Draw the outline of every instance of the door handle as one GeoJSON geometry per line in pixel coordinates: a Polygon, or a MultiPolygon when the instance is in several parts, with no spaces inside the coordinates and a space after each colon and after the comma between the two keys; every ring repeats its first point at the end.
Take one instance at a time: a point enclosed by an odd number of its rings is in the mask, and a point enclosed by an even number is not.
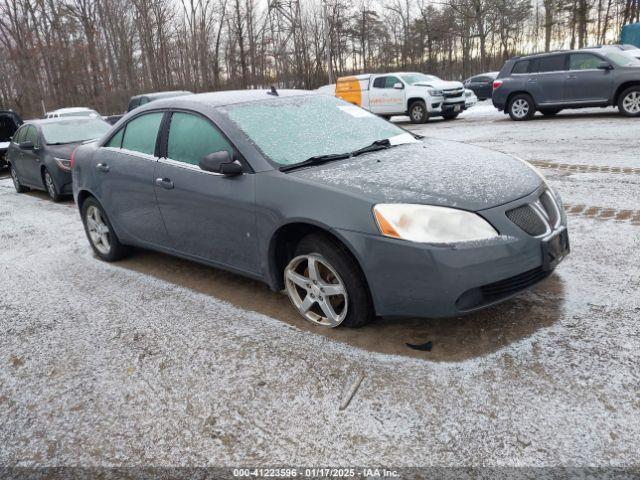
{"type": "Polygon", "coordinates": [[[157,178],[155,181],[156,186],[162,187],[163,188],[169,190],[174,188],[174,183],[168,178],[157,178]]]}
{"type": "Polygon", "coordinates": [[[109,168],[107,164],[101,163],[99,163],[96,165],[96,169],[101,172],[105,173],[109,172],[109,168]]]}

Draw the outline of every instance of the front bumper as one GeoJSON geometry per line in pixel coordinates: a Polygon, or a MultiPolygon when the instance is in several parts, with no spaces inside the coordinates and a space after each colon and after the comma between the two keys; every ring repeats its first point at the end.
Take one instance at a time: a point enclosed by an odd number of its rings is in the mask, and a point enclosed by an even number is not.
{"type": "MultiPolygon", "coordinates": [[[[554,266],[545,270],[542,247],[545,238],[532,237],[521,230],[506,217],[505,211],[536,200],[543,189],[541,188],[527,197],[505,205],[478,212],[499,231],[500,235],[496,240],[444,246],[420,244],[379,236],[346,231],[339,232],[359,254],[359,260],[369,285],[377,315],[395,317],[454,317],[499,303],[529,288],[550,275],[554,266]]],[[[567,225],[563,215],[561,229],[567,225]]]]}

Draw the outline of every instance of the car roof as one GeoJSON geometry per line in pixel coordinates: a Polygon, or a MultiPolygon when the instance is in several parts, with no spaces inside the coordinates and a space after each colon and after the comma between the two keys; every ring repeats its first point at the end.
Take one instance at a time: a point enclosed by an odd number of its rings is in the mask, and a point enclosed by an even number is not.
{"type": "Polygon", "coordinates": [[[152,103],[146,104],[139,108],[147,108],[151,109],[166,106],[177,107],[186,106],[195,103],[212,107],[217,107],[235,104],[273,100],[284,97],[307,96],[318,95],[318,92],[303,90],[287,89],[277,90],[278,95],[270,95],[270,90],[255,90],[237,90],[202,93],[164,99],[152,103]]]}
{"type": "Polygon", "coordinates": [[[176,96],[190,95],[194,93],[189,91],[183,90],[178,90],[176,91],[151,92],[135,95],[131,97],[132,100],[144,97],[151,99],[157,99],[176,96]]]}
{"type": "Polygon", "coordinates": [[[86,107],[64,107],[66,108],[61,108],[46,113],[48,114],[52,114],[57,113],[59,114],[64,113],[87,112],[85,111],[93,112],[96,110],[86,107]]]}
{"type": "MultiPolygon", "coordinates": [[[[33,119],[26,120],[23,124],[29,124],[37,126],[49,124],[54,124],[71,123],[80,121],[84,122],[88,121],[86,117],[59,117],[57,118],[33,119]]],[[[90,118],[94,119],[104,121],[101,117],[97,116],[90,118]]]]}

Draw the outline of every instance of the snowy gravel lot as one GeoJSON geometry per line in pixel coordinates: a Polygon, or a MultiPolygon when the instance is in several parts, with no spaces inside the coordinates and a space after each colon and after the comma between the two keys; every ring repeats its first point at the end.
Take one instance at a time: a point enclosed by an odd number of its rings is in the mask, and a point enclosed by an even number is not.
{"type": "Polygon", "coordinates": [[[53,204],[40,193],[16,194],[5,172],[0,178],[0,465],[41,466],[72,465],[137,465],[176,466],[238,465],[539,466],[639,466],[640,443],[640,120],[621,118],[612,110],[593,110],[516,124],[484,102],[452,122],[434,121],[415,129],[422,134],[480,145],[519,156],[537,165],[559,190],[568,206],[572,254],[546,283],[510,302],[464,319],[380,321],[362,330],[321,331],[298,320],[284,297],[253,281],[158,254],[140,251],[121,263],[105,264],[93,257],[73,202],[53,204]],[[348,408],[339,409],[345,391],[359,374],[365,376],[348,408]],[[404,342],[433,340],[431,353],[406,350],[404,342]]]}

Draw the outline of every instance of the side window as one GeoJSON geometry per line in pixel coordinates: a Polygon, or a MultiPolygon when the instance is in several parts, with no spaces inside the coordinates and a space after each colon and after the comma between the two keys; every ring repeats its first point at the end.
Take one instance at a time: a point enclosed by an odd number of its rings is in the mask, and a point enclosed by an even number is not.
{"type": "Polygon", "coordinates": [[[514,66],[511,73],[514,74],[525,74],[529,72],[529,68],[530,62],[529,60],[521,60],[523,61],[518,61],[514,66]]]}
{"type": "Polygon", "coordinates": [[[145,114],[135,118],[127,123],[122,141],[122,148],[150,155],[154,155],[157,136],[160,124],[164,115],[163,112],[156,112],[145,114]]]}
{"type": "Polygon", "coordinates": [[[13,138],[13,142],[17,144],[21,143],[23,142],[26,135],[26,130],[27,132],[28,126],[26,125],[20,128],[15,134],[13,138]]]}
{"type": "Polygon", "coordinates": [[[22,141],[31,141],[36,147],[38,144],[38,133],[35,127],[30,125],[27,130],[25,138],[26,139],[22,141]]]}
{"type": "Polygon", "coordinates": [[[570,70],[582,70],[597,69],[599,64],[603,61],[598,57],[592,54],[588,53],[577,53],[570,55],[570,70]]]}
{"type": "Polygon", "coordinates": [[[566,70],[566,55],[553,55],[551,56],[543,57],[539,58],[539,66],[538,70],[540,73],[547,72],[555,72],[562,71],[566,70]]]}
{"type": "Polygon", "coordinates": [[[386,77],[385,88],[390,89],[394,88],[394,85],[397,83],[401,83],[401,82],[397,77],[389,76],[390,77],[386,77]]]}
{"type": "Polygon", "coordinates": [[[373,85],[374,88],[385,88],[386,77],[379,77],[375,79],[373,85]]]}
{"type": "Polygon", "coordinates": [[[219,151],[226,150],[233,156],[234,151],[232,147],[220,132],[207,120],[197,115],[185,113],[177,112],[172,115],[169,129],[167,155],[170,159],[194,165],[198,165],[199,161],[208,154],[219,151]]]}
{"type": "Polygon", "coordinates": [[[123,127],[113,136],[105,146],[107,147],[120,148],[122,147],[122,142],[125,128],[123,127]]]}

